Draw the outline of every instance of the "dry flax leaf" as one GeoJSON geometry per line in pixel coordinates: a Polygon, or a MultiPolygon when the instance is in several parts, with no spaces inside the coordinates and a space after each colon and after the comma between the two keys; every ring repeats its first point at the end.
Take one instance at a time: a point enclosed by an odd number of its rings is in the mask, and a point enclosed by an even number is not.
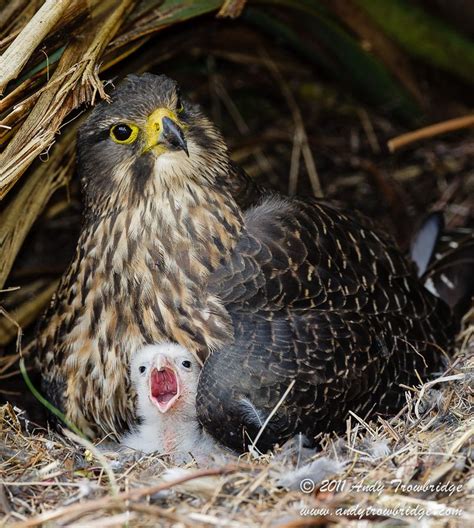
{"type": "Polygon", "coordinates": [[[36,48],[52,29],[61,18],[70,4],[70,0],[47,0],[0,58],[0,96],[9,82],[17,77],[36,48]]]}
{"type": "Polygon", "coordinates": [[[3,112],[11,108],[24,97],[30,87],[34,83],[36,75],[32,78],[27,79],[18,86],[2,99],[0,99],[0,112],[3,112]]]}
{"type": "Polygon", "coordinates": [[[240,16],[248,0],[225,0],[222,6],[217,15],[217,17],[226,18],[236,18],[240,16]]]}
{"type": "Polygon", "coordinates": [[[14,15],[17,16],[25,7],[27,0],[11,0],[6,3],[0,11],[0,29],[3,29],[6,24],[10,22],[14,15]]]}
{"type": "Polygon", "coordinates": [[[97,64],[101,54],[116,32],[136,0],[122,0],[117,7],[116,2],[108,4],[109,9],[102,15],[94,18],[87,32],[78,39],[71,41],[65,50],[55,72],[35,106],[21,127],[0,156],[0,166],[3,170],[0,174],[0,201],[6,195],[36,157],[36,156],[53,144],[55,135],[65,117],[82,103],[93,101],[97,92],[104,97],[103,87],[96,73],[97,64]]]}
{"type": "Polygon", "coordinates": [[[44,1],[42,0],[7,0],[3,8],[0,12],[0,34],[4,38],[13,34],[14,34],[13,40],[16,36],[25,26],[34,15],[44,1]]]}
{"type": "Polygon", "coordinates": [[[72,168],[74,153],[74,146],[72,142],[75,131],[75,127],[62,138],[49,161],[38,166],[25,183],[13,200],[0,216],[0,288],[4,285],[18,252],[22,246],[23,242],[31,227],[48,202],[51,196],[56,190],[67,182],[67,176],[72,168]]]}
{"type": "MultiPolygon", "coordinates": [[[[12,312],[12,317],[21,328],[25,328],[35,321],[44,310],[50,301],[59,284],[59,279],[45,286],[30,299],[21,305],[12,312]]],[[[0,321],[0,346],[5,346],[17,336],[18,331],[16,326],[7,319],[3,317],[0,321]]]]}

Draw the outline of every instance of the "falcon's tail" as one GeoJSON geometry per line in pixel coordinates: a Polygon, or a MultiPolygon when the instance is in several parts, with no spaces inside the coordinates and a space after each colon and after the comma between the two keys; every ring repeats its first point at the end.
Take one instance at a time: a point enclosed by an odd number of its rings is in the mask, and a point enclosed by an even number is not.
{"type": "Polygon", "coordinates": [[[474,230],[467,228],[460,228],[444,231],[444,221],[442,213],[436,212],[429,215],[425,220],[413,240],[411,248],[411,257],[417,266],[419,276],[427,289],[447,303],[459,315],[464,314],[472,305],[474,293],[474,230]]]}

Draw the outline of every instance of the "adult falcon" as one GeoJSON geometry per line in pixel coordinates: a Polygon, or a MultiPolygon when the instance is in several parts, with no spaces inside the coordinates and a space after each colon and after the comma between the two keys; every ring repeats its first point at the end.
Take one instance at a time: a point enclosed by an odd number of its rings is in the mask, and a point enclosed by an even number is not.
{"type": "Polygon", "coordinates": [[[448,307],[422,287],[413,269],[388,235],[374,230],[367,220],[322,201],[283,197],[253,188],[246,175],[230,163],[228,149],[219,131],[197,107],[181,97],[177,84],[165,76],[131,75],[112,94],[112,102],[97,105],[78,135],[78,166],[84,198],[83,226],[76,253],[41,324],[37,340],[38,357],[47,396],[73,422],[92,437],[109,433],[119,438],[134,420],[134,401],[128,371],[131,356],[144,345],[172,341],[186,347],[204,362],[196,401],[201,422],[216,439],[237,450],[253,439],[273,412],[257,444],[263,450],[300,432],[313,438],[318,432],[341,429],[350,409],[363,417],[370,412],[389,413],[402,405],[405,389],[440,367],[441,350],[449,348],[453,330],[448,307]]]}

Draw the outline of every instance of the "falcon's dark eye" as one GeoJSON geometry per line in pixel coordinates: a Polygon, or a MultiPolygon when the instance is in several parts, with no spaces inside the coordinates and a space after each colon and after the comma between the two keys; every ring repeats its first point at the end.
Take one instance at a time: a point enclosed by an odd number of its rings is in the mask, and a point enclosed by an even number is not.
{"type": "Polygon", "coordinates": [[[186,360],[182,362],[182,366],[187,369],[191,368],[192,365],[190,361],[188,360],[186,360]]]}
{"type": "Polygon", "coordinates": [[[146,369],[146,366],[140,366],[139,369],[138,368],[140,374],[141,374],[145,373],[146,369]]]}
{"type": "Polygon", "coordinates": [[[110,136],[114,142],[121,144],[128,144],[133,143],[136,139],[138,135],[139,130],[137,126],[132,124],[119,123],[119,124],[113,126],[110,130],[110,136]]]}

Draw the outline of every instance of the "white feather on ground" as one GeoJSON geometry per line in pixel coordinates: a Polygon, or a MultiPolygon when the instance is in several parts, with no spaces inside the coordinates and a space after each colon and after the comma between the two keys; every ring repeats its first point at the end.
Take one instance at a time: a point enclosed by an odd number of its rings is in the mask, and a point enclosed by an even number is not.
{"type": "MultiPolygon", "coordinates": [[[[223,478],[219,476],[202,476],[182,483],[173,487],[174,490],[181,493],[186,493],[193,496],[208,498],[213,497],[219,489],[223,480],[223,478]]],[[[170,482],[194,474],[197,470],[188,468],[175,467],[166,470],[160,477],[165,482],[170,482]]]]}
{"type": "Polygon", "coordinates": [[[319,484],[323,480],[333,475],[337,475],[343,472],[347,464],[346,462],[334,460],[327,457],[322,457],[297,469],[286,471],[284,475],[277,481],[277,484],[290,490],[299,490],[302,482],[306,479],[311,480],[315,485],[319,484]]]}
{"type": "Polygon", "coordinates": [[[361,444],[365,447],[368,456],[363,458],[367,458],[371,460],[376,460],[380,459],[385,458],[389,455],[391,451],[388,440],[384,439],[374,440],[367,440],[361,444]]]}

